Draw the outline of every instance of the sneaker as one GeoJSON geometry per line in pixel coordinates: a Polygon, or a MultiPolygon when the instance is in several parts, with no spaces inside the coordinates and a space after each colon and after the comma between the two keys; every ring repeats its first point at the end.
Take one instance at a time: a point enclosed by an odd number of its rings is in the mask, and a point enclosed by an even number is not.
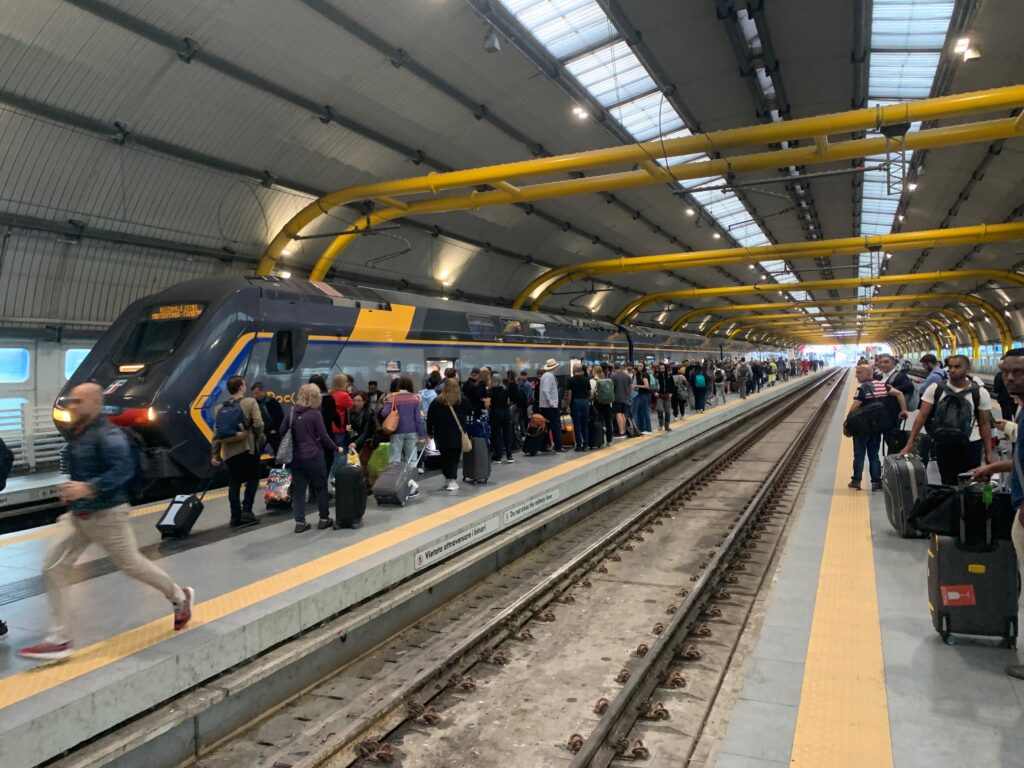
{"type": "Polygon", "coordinates": [[[861,488],[860,482],[855,480],[851,480],[847,487],[852,488],[850,489],[860,490],[861,488]]]}
{"type": "Polygon", "coordinates": [[[503,458],[499,460],[496,461],[500,461],[500,463],[504,464],[508,463],[508,460],[503,458]]]}
{"type": "Polygon", "coordinates": [[[296,523],[294,530],[296,534],[305,532],[311,529],[311,525],[307,522],[303,522],[299,523],[296,523]]]}
{"type": "Polygon", "coordinates": [[[871,486],[871,491],[882,491],[882,485],[881,481],[872,481],[871,486]]]}
{"type": "Polygon", "coordinates": [[[179,631],[185,628],[191,620],[192,616],[192,606],[195,595],[194,589],[190,587],[183,587],[184,598],[179,604],[175,606],[174,615],[174,630],[179,631]]]}
{"type": "Polygon", "coordinates": [[[243,513],[242,517],[238,520],[238,527],[242,527],[256,525],[261,521],[251,512],[247,514],[243,513]]]}
{"type": "Polygon", "coordinates": [[[46,661],[53,661],[66,659],[73,653],[73,645],[70,641],[57,644],[45,641],[36,645],[23,648],[19,650],[19,655],[25,658],[46,661]]]}
{"type": "Polygon", "coordinates": [[[670,426],[666,426],[665,431],[672,431],[670,426]]]}
{"type": "Polygon", "coordinates": [[[445,486],[445,490],[451,492],[458,490],[458,486],[457,482],[453,481],[448,481],[445,486]]]}
{"type": "Polygon", "coordinates": [[[515,459],[511,457],[509,457],[503,462],[509,464],[515,463],[515,459]]]}
{"type": "Polygon", "coordinates": [[[330,528],[333,526],[333,521],[329,518],[324,518],[319,520],[317,528],[318,530],[322,530],[330,528]]]}
{"type": "Polygon", "coordinates": [[[420,467],[417,467],[417,473],[420,474],[424,474],[426,469],[422,466],[418,466],[420,467]]]}

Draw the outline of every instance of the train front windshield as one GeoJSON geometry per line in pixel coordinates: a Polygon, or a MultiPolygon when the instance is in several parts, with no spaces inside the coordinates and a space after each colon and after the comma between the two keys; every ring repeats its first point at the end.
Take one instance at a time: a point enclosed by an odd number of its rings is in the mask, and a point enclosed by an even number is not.
{"type": "Polygon", "coordinates": [[[141,317],[118,354],[116,363],[122,368],[138,366],[139,368],[157,362],[170,356],[184,338],[189,329],[203,311],[204,307],[198,304],[176,304],[153,306],[141,317]]]}

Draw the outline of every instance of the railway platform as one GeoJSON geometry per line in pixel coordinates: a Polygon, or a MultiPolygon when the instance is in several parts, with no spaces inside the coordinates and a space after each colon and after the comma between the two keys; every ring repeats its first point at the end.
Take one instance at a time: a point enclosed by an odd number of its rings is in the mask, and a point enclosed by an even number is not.
{"type": "MultiPolygon", "coordinates": [[[[153,524],[164,503],[133,509],[133,524],[141,548],[182,583],[195,587],[198,599],[191,628],[174,635],[169,608],[159,595],[119,574],[98,552],[89,550],[79,564],[69,598],[77,620],[75,656],[60,664],[36,666],[17,657],[15,648],[37,640],[46,633],[47,604],[39,569],[53,526],[0,537],[0,614],[10,626],[10,635],[0,649],[0,743],[6,766],[33,766],[53,758],[188,691],[180,709],[131,738],[145,742],[160,734],[147,749],[108,736],[82,755],[67,756],[56,765],[175,765],[243,723],[259,710],[259,696],[245,704],[241,695],[234,713],[220,706],[216,719],[202,719],[208,704],[235,696],[244,683],[223,673],[261,654],[450,557],[632,468],[651,466],[668,451],[712,429],[735,422],[751,410],[822,374],[779,384],[743,401],[731,395],[729,403],[676,422],[672,432],[621,441],[594,453],[521,457],[515,464],[495,466],[489,483],[446,494],[439,477],[422,480],[420,497],[403,507],[378,507],[371,499],[362,530],[293,532],[290,515],[265,514],[259,527],[230,531],[224,490],[207,494],[207,510],[185,542],[161,542],[153,524]]],[[[257,689],[262,671],[248,671],[244,687],[257,689]]]]}
{"type": "Polygon", "coordinates": [[[944,644],[932,627],[927,597],[927,540],[901,540],[887,521],[882,494],[846,488],[852,463],[852,441],[842,437],[841,424],[853,393],[850,388],[834,416],[771,590],[762,608],[760,633],[739,677],[742,681],[717,758],[708,762],[720,768],[821,768],[828,765],[912,768],[940,765],[1015,766],[1024,754],[1024,683],[1005,676],[1004,666],[1017,662],[1018,651],[1001,648],[998,640],[958,637],[954,646],[944,644]]]}

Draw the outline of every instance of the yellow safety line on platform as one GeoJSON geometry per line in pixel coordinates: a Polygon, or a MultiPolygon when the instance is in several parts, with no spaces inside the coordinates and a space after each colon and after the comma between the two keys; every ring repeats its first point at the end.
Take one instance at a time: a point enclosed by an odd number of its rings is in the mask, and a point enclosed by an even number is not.
{"type": "MultiPolygon", "coordinates": [[[[868,490],[857,491],[847,487],[853,456],[852,439],[842,438],[822,559],[791,758],[791,768],[891,768],[893,763],[872,545],[868,490]]],[[[848,408],[856,382],[852,376],[842,408],[848,408]]]]}
{"type": "MultiPolygon", "coordinates": [[[[294,588],[318,579],[343,567],[413,538],[489,505],[497,503],[519,492],[541,487],[567,473],[637,444],[638,440],[625,440],[601,452],[575,458],[543,471],[413,520],[390,530],[218,596],[203,601],[203,583],[192,584],[198,591],[198,602],[194,609],[191,629],[222,618],[294,588]]],[[[64,663],[44,665],[0,679],[0,710],[155,645],[174,636],[169,612],[165,617],[82,648],[64,663]]],[[[687,423],[701,420],[715,412],[720,413],[734,409],[743,400],[735,400],[726,406],[689,419],[687,423]]]]}

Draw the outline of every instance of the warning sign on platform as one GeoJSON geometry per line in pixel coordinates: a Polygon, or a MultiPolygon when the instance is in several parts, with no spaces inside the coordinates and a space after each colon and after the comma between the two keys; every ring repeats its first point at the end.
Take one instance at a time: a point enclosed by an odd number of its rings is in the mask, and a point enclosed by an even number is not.
{"type": "Polygon", "coordinates": [[[452,534],[440,542],[420,551],[415,554],[415,568],[419,569],[433,564],[445,558],[451,554],[483,538],[498,530],[497,517],[492,517],[479,523],[468,529],[452,534]]]}
{"type": "Polygon", "coordinates": [[[517,505],[505,511],[504,516],[504,524],[507,525],[525,517],[531,516],[559,498],[560,493],[559,489],[553,489],[517,505]]]}

